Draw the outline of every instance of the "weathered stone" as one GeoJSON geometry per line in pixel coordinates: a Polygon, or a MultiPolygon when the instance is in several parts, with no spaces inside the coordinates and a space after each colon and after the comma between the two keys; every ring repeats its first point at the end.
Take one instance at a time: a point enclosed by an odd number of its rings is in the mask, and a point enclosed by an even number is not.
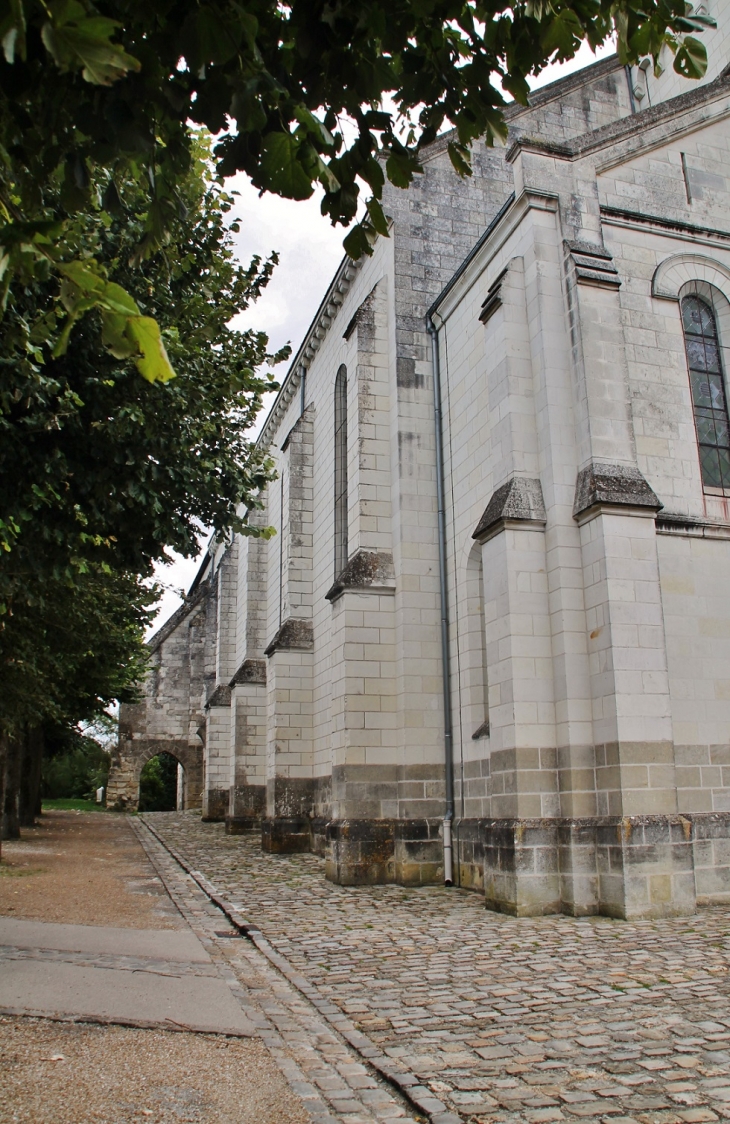
{"type": "Polygon", "coordinates": [[[575,519],[594,506],[601,504],[634,507],[642,507],[657,511],[663,506],[636,466],[595,462],[590,464],[581,470],[577,479],[573,513],[575,519]]]}
{"type": "Polygon", "coordinates": [[[539,479],[513,477],[494,492],[478,524],[471,537],[481,541],[500,530],[507,521],[545,523],[546,515],[541,486],[539,479]]]}

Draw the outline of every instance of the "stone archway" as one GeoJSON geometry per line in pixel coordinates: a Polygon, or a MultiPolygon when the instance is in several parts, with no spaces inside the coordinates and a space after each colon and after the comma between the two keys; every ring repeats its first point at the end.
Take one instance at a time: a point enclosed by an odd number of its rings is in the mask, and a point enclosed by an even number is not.
{"type": "Polygon", "coordinates": [[[200,809],[202,801],[204,765],[202,744],[192,745],[182,740],[166,739],[124,739],[120,738],[119,745],[112,759],[107,790],[107,806],[120,811],[136,811],[138,806],[140,775],[145,764],[158,754],[167,753],[181,765],[184,773],[183,810],[200,809]]]}

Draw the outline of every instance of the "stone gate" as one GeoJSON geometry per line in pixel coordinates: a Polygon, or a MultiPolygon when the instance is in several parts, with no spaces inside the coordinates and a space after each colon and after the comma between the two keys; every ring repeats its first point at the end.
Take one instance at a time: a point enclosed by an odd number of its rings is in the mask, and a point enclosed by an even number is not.
{"type": "Polygon", "coordinates": [[[215,680],[215,667],[208,668],[206,654],[212,650],[211,637],[215,636],[217,598],[211,595],[207,582],[194,585],[185,603],[149,642],[150,667],[141,702],[123,705],[120,710],[118,746],[112,757],[107,793],[107,805],[118,810],[133,811],[138,807],[140,774],[144,766],[152,757],[164,752],[176,759],[183,769],[183,809],[201,808],[204,780],[205,701],[209,684],[215,680]]]}

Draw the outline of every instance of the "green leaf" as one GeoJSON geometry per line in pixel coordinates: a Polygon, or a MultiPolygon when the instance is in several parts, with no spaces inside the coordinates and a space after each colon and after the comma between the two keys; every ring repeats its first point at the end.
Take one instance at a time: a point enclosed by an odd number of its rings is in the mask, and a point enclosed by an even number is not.
{"type": "Polygon", "coordinates": [[[164,383],[176,376],[170,363],[157,322],[149,316],[129,317],[127,331],[136,344],[140,355],[135,361],[137,368],[145,379],[150,382],[160,381],[164,383]]]}
{"type": "Polygon", "coordinates": [[[319,174],[318,175],[319,180],[326,192],[333,193],[339,190],[341,185],[331,168],[320,158],[317,165],[319,174]]]}
{"type": "MultiPolygon", "coordinates": [[[[244,20],[226,18],[215,5],[207,4],[186,19],[182,33],[182,50],[186,60],[193,70],[197,72],[206,64],[222,65],[234,58],[238,52],[242,36],[245,30],[247,40],[251,41],[252,18],[244,16],[244,20]]],[[[257,31],[257,22],[253,18],[253,37],[257,31]]]]}
{"type": "Polygon", "coordinates": [[[371,198],[366,205],[373,227],[377,233],[384,237],[389,237],[389,226],[379,201],[375,198],[371,198]]]}
{"type": "Polygon", "coordinates": [[[67,278],[85,294],[94,293],[101,294],[106,284],[105,280],[94,267],[96,263],[90,264],[79,261],[60,264],[58,268],[60,273],[67,278]]]}
{"type": "Polygon", "coordinates": [[[107,312],[102,315],[102,343],[114,357],[120,360],[128,359],[138,351],[137,344],[127,336],[128,316],[107,312]]]}
{"type": "Polygon", "coordinates": [[[126,53],[121,47],[110,42],[109,38],[120,26],[116,21],[101,17],[89,17],[61,25],[48,22],[43,26],[41,33],[43,43],[62,72],[81,69],[84,80],[95,85],[110,86],[128,74],[130,70],[140,71],[140,62],[126,53]]]}
{"type": "Polygon", "coordinates": [[[397,154],[393,153],[389,157],[386,163],[386,171],[388,178],[393,185],[402,188],[406,188],[410,185],[412,178],[412,172],[408,163],[402,159],[397,154]]]}
{"type": "Polygon", "coordinates": [[[380,199],[385,180],[383,169],[381,164],[376,157],[370,157],[364,166],[360,171],[360,175],[368,184],[376,197],[380,199]]]}
{"type": "Polygon", "coordinates": [[[705,75],[707,68],[707,53],[704,44],[692,36],[686,36],[675,55],[674,70],[685,78],[699,79],[705,75]]]}
{"type": "Polygon", "coordinates": [[[295,106],[293,110],[295,119],[301,124],[326,147],[329,149],[333,148],[335,143],[332,135],[322,122],[304,106],[295,106]]]}
{"type": "Polygon", "coordinates": [[[260,167],[269,189],[288,198],[300,200],[308,198],[314,193],[312,182],[297,158],[299,143],[295,137],[288,133],[270,133],[264,141],[260,167]]]}
{"type": "Polygon", "coordinates": [[[551,19],[542,33],[541,42],[545,52],[551,55],[555,52],[558,60],[562,61],[572,57],[584,36],[584,31],[577,13],[565,8],[551,19]]]}
{"type": "Polygon", "coordinates": [[[473,174],[469,157],[470,155],[469,150],[464,146],[451,141],[448,145],[448,152],[452,165],[459,176],[470,176],[473,174]]]}
{"type": "Polygon", "coordinates": [[[102,306],[112,313],[128,316],[139,316],[140,312],[137,303],[121,286],[113,282],[108,282],[103,289],[102,306]]]}
{"type": "Polygon", "coordinates": [[[350,258],[355,261],[359,259],[366,250],[367,246],[367,242],[361,225],[357,224],[347,235],[343,241],[343,247],[350,258]]]}
{"type": "Polygon", "coordinates": [[[0,18],[0,40],[6,61],[12,65],[14,62],[16,50],[22,60],[26,59],[26,24],[22,0],[10,0],[7,4],[7,10],[0,18]]]}

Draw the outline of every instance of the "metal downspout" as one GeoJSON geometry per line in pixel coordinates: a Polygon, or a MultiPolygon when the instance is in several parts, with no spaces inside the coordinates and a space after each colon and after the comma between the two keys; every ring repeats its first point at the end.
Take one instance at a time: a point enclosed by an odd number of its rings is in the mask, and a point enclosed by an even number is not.
{"type": "Polygon", "coordinates": [[[444,719],[445,797],[443,825],[444,881],[447,886],[453,884],[453,863],[452,830],[454,810],[453,732],[450,681],[449,607],[448,603],[443,438],[443,427],[438,331],[429,314],[427,318],[427,329],[431,338],[434,385],[434,414],[436,449],[436,466],[441,629],[442,676],[444,719]]]}

